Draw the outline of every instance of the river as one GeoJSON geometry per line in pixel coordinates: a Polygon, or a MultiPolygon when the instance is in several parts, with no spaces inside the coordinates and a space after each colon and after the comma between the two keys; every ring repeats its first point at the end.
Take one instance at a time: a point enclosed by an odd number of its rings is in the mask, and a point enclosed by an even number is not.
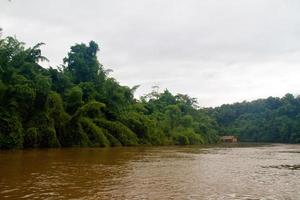
{"type": "Polygon", "coordinates": [[[300,145],[267,144],[269,145],[234,145],[220,146],[152,147],[93,148],[46,149],[18,150],[0,151],[0,199],[131,199],[237,199],[300,199],[300,145]]]}

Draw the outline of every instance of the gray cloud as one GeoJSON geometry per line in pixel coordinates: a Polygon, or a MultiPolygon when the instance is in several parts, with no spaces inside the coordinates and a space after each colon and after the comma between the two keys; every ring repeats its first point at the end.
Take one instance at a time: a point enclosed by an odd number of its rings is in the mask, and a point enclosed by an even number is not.
{"type": "Polygon", "coordinates": [[[82,1],[78,0],[54,0],[50,1],[42,0],[15,0],[11,2],[0,0],[0,25],[4,30],[4,35],[15,35],[29,45],[42,41],[48,45],[43,47],[44,53],[50,60],[50,65],[55,66],[61,63],[70,46],[76,43],[94,40],[98,42],[101,49],[99,57],[104,66],[114,70],[113,76],[123,84],[132,86],[142,84],[136,95],[147,93],[153,84],[158,84],[163,88],[167,87],[174,93],[185,93],[198,98],[202,106],[215,106],[220,104],[266,97],[270,95],[281,96],[288,92],[300,94],[300,80],[297,76],[300,72],[299,64],[300,58],[300,3],[296,0],[253,0],[249,1],[233,0],[189,0],[185,1],[167,0],[162,1],[156,0],[130,0],[126,1],[116,0],[107,1],[95,0],[82,1]]]}

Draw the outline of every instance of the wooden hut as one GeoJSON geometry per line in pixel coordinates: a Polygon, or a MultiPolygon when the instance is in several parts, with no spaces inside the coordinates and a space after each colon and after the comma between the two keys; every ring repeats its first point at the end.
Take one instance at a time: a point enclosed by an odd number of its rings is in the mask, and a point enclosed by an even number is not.
{"type": "Polygon", "coordinates": [[[231,135],[227,135],[229,136],[223,136],[220,138],[221,142],[228,143],[236,143],[238,141],[236,137],[231,135]]]}

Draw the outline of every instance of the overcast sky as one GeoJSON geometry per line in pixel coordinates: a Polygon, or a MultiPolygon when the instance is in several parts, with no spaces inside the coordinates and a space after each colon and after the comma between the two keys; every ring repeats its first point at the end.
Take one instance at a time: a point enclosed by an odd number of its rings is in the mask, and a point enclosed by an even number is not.
{"type": "Polygon", "coordinates": [[[112,74],[121,84],[130,86],[141,85],[137,92],[137,96],[150,92],[153,85],[159,85],[161,89],[167,88],[174,93],[183,93],[198,98],[201,106],[217,106],[222,104],[273,96],[282,96],[288,92],[296,95],[300,94],[300,1],[295,0],[169,0],[30,0],[0,0],[0,25],[4,30],[4,35],[13,35],[30,45],[44,41],[43,54],[50,59],[49,65],[54,67],[61,64],[71,45],[92,40],[96,41],[100,45],[99,60],[105,67],[115,70],[112,74]]]}

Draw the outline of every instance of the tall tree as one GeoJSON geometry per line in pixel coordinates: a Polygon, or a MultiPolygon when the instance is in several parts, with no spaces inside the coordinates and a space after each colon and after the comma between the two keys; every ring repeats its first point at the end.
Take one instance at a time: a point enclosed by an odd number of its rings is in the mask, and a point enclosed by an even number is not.
{"type": "Polygon", "coordinates": [[[65,71],[70,73],[75,83],[77,84],[81,82],[86,82],[91,81],[95,83],[100,83],[98,82],[103,81],[105,74],[102,68],[102,65],[98,62],[97,57],[97,53],[99,50],[98,44],[93,41],[91,41],[88,46],[84,44],[77,44],[71,47],[71,50],[66,58],[64,58],[64,63],[66,64],[65,71]]]}

